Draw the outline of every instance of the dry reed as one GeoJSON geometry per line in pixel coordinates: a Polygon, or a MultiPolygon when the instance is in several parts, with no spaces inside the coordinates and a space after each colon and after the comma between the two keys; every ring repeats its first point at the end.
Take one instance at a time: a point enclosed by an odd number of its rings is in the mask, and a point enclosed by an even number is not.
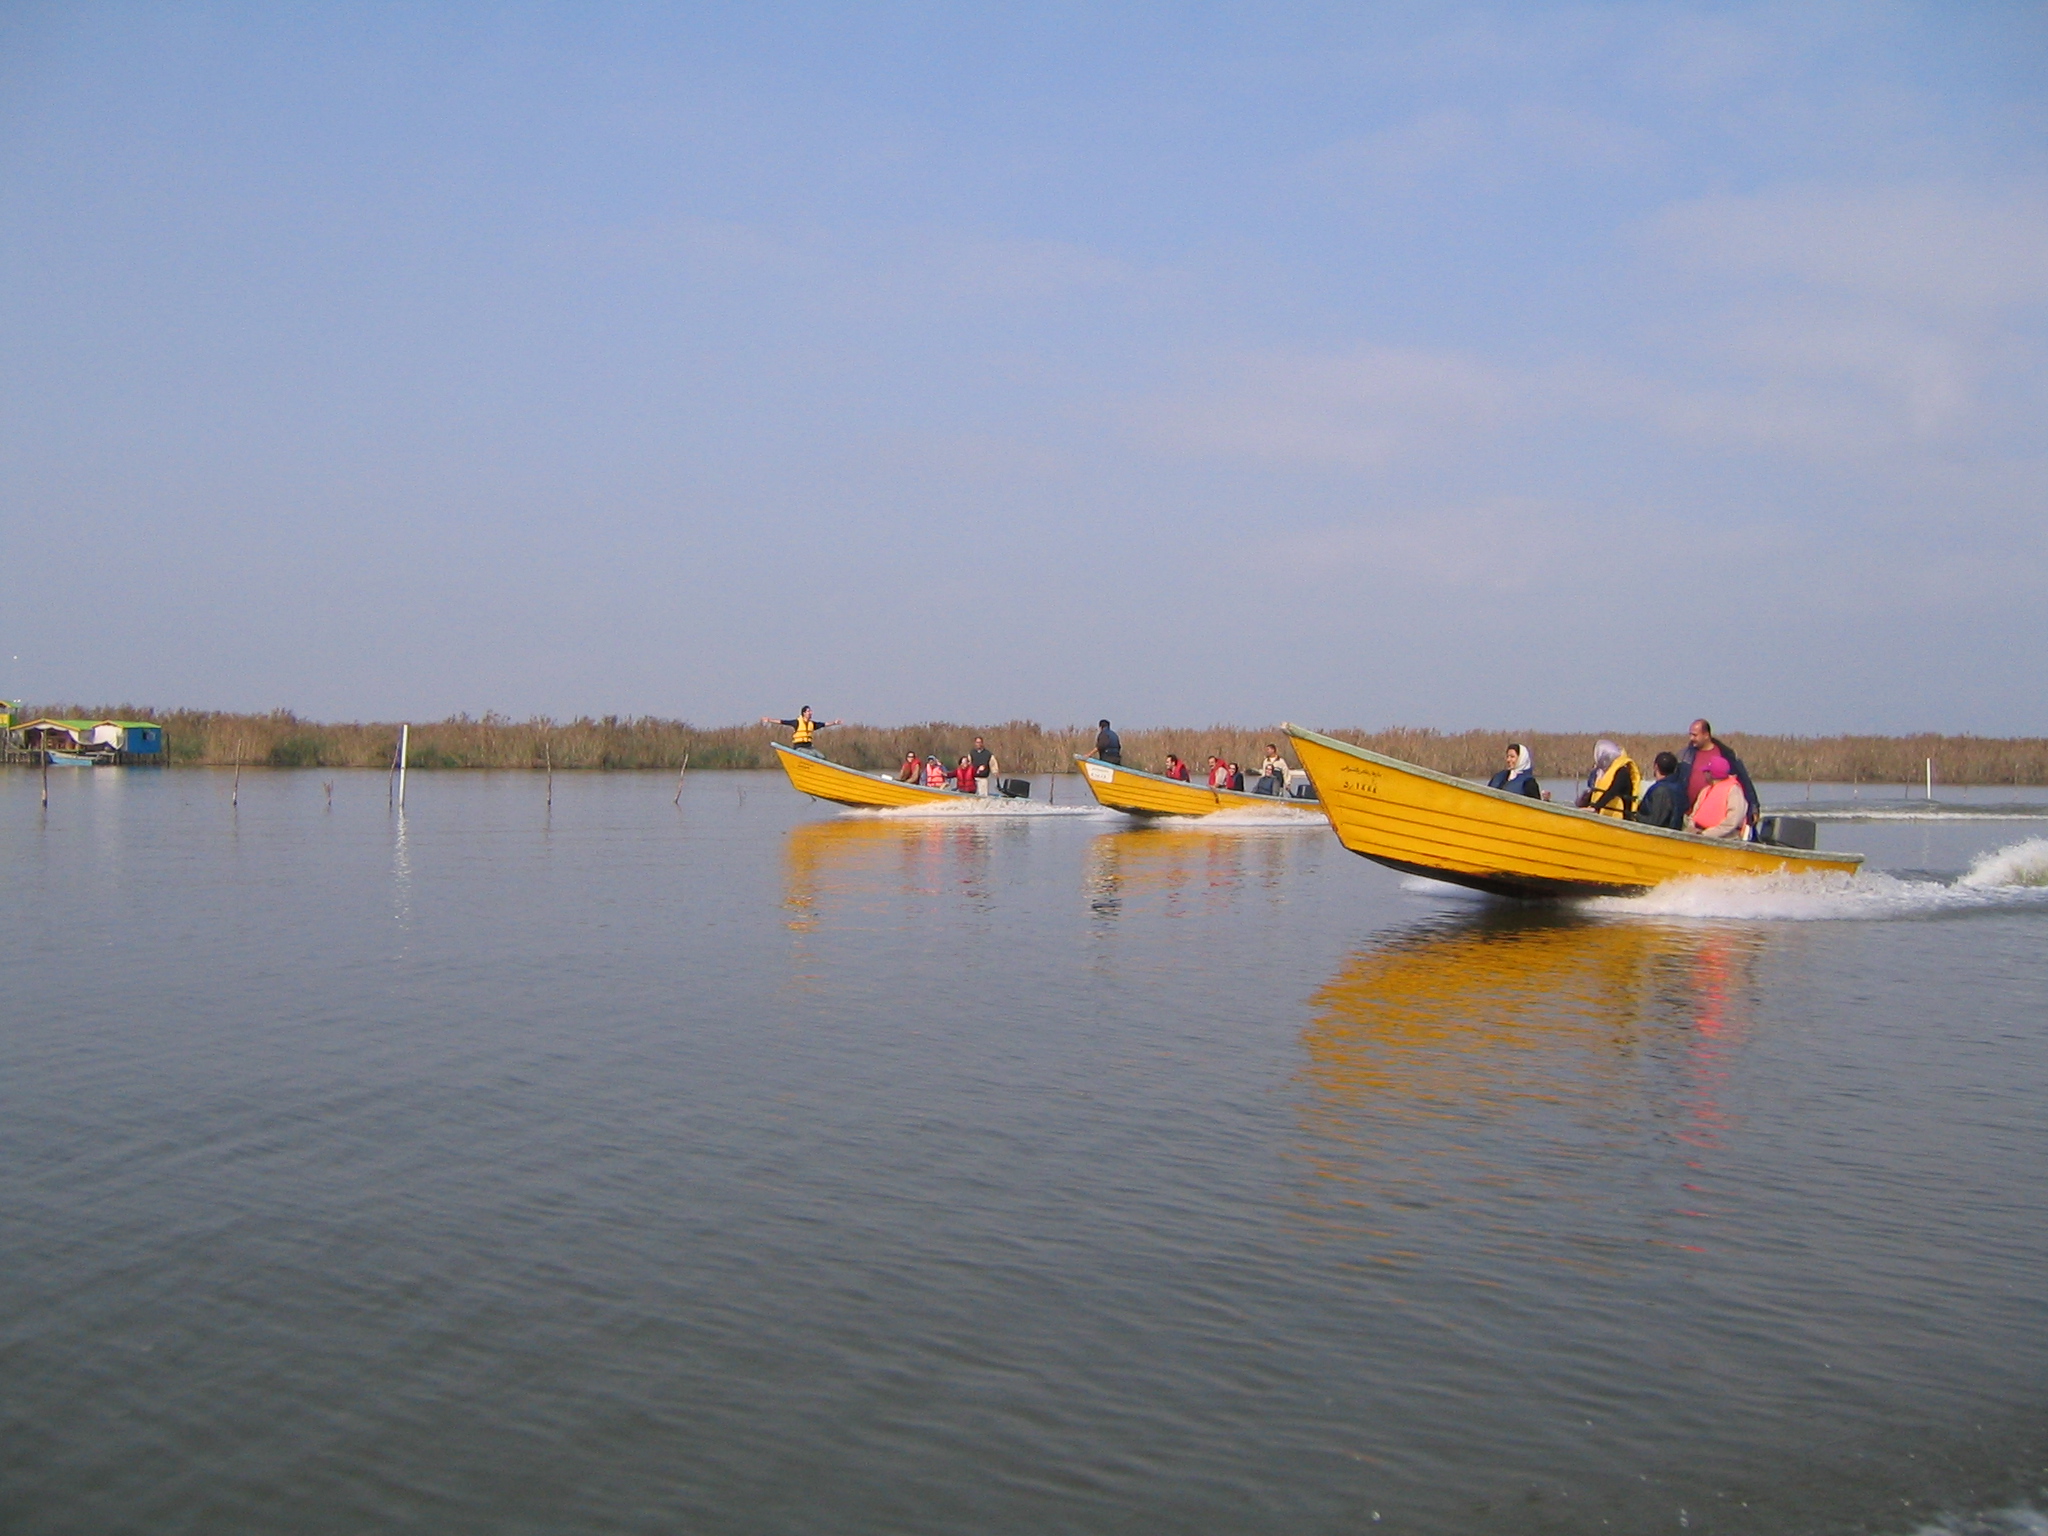
{"type": "MultiPolygon", "coordinates": [[[[487,713],[411,726],[409,762],[414,769],[660,769],[761,769],[775,766],[768,742],[787,739],[786,731],[754,724],[706,728],[653,716],[514,720],[487,713]]],[[[1725,737],[1760,781],[1905,784],[1922,782],[1925,760],[1933,757],[1937,784],[2048,784],[2048,739],[1936,735],[1803,737],[1729,734],[1725,737]]],[[[285,709],[259,715],[186,710],[156,711],[125,704],[114,707],[43,706],[30,713],[76,718],[147,718],[163,722],[173,765],[226,765],[236,760],[275,767],[382,768],[391,764],[398,732],[396,723],[313,723],[285,709]]],[[[995,726],[932,722],[896,727],[842,726],[821,733],[820,748],[834,760],[870,770],[896,768],[906,751],[935,754],[950,765],[983,735],[1006,773],[1038,774],[1071,770],[1073,756],[1091,750],[1095,729],[1013,721],[995,726]]],[[[1463,777],[1480,778],[1493,772],[1509,739],[1529,745],[1543,777],[1570,778],[1589,766],[1595,734],[1393,728],[1378,731],[1336,730],[1332,734],[1398,759],[1463,777]]],[[[1253,769],[1267,741],[1286,743],[1280,731],[1217,726],[1123,731],[1125,762],[1157,771],[1170,750],[1187,759],[1199,777],[1211,754],[1253,769]]],[[[1657,750],[1681,748],[1682,733],[1615,734],[1644,767],[1657,750]]]]}

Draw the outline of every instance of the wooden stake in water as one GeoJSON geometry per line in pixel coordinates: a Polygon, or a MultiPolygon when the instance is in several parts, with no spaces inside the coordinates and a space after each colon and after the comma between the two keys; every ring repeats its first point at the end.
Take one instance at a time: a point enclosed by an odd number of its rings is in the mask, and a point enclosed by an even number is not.
{"type": "Polygon", "coordinates": [[[50,758],[49,750],[46,745],[42,753],[41,768],[41,784],[42,808],[47,811],[48,799],[48,770],[50,758]]]}
{"type": "Polygon", "coordinates": [[[405,803],[405,786],[409,739],[409,724],[402,724],[398,752],[397,790],[397,806],[402,811],[405,803]]]}
{"type": "Polygon", "coordinates": [[[544,759],[546,766],[546,807],[551,813],[552,799],[552,767],[551,742],[544,742],[544,759]]]}
{"type": "Polygon", "coordinates": [[[690,753],[686,752],[679,773],[677,787],[674,800],[675,806],[679,808],[680,798],[682,792],[690,753]]]}
{"type": "Polygon", "coordinates": [[[1926,761],[1926,798],[1930,803],[1932,799],[1932,761],[1930,756],[1926,761]]]}
{"type": "Polygon", "coordinates": [[[242,750],[239,740],[236,749],[233,787],[231,794],[231,809],[238,808],[239,792],[239,781],[242,750]]]}

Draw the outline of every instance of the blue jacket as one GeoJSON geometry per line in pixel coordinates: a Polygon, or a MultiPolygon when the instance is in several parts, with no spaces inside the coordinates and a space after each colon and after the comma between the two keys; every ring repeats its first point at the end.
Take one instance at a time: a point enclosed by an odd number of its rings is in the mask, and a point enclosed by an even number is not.
{"type": "Polygon", "coordinates": [[[1687,809],[1684,781],[1679,775],[1672,775],[1655,780],[1644,793],[1638,805],[1634,819],[1639,823],[1674,830],[1683,830],[1687,809]]]}
{"type": "Polygon", "coordinates": [[[1510,793],[1518,793],[1534,799],[1541,799],[1541,788],[1533,772],[1519,772],[1511,777],[1504,767],[1497,771],[1488,782],[1488,788],[1505,790],[1510,793]]]}

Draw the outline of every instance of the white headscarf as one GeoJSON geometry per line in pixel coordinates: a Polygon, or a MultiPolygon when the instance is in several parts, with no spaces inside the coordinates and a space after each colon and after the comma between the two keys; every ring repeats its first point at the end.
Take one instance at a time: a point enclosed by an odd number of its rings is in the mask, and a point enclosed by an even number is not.
{"type": "Polygon", "coordinates": [[[1595,778],[1624,753],[1620,745],[1608,738],[1600,738],[1596,744],[1593,763],[1593,774],[1595,778]]]}
{"type": "Polygon", "coordinates": [[[1518,755],[1514,775],[1533,773],[1533,756],[1527,746],[1517,744],[1518,755]]]}

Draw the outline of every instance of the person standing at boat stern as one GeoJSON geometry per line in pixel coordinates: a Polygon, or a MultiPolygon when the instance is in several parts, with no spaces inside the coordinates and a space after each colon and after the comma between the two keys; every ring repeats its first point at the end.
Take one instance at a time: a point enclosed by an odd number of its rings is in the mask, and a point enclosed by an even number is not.
{"type": "Polygon", "coordinates": [[[1578,797],[1577,805],[1617,819],[1629,819],[1634,813],[1637,801],[1638,777],[1636,767],[1618,743],[1602,737],[1596,744],[1593,766],[1588,776],[1586,787],[1578,797]]]}
{"type": "Polygon", "coordinates": [[[1715,736],[1709,721],[1701,717],[1693,721],[1689,730],[1687,745],[1678,757],[1680,775],[1686,787],[1688,808],[1695,805],[1709,781],[1704,771],[1706,760],[1717,753],[1725,760],[1747,803],[1746,828],[1754,828],[1760,813],[1760,800],[1748,770],[1739,757],[1715,736]]]}
{"type": "Polygon", "coordinates": [[[792,719],[779,719],[775,717],[761,717],[761,723],[786,726],[792,729],[792,746],[798,750],[813,751],[816,732],[829,727],[844,724],[843,719],[829,722],[816,722],[813,717],[810,705],[800,707],[799,715],[792,719]]]}
{"type": "Polygon", "coordinates": [[[974,774],[977,792],[985,797],[990,794],[994,777],[999,771],[999,766],[981,736],[976,736],[969,760],[974,774]]]}
{"type": "Polygon", "coordinates": [[[1095,757],[1107,764],[1121,765],[1121,740],[1106,717],[1099,721],[1099,729],[1094,752],[1095,757]]]}
{"type": "Polygon", "coordinates": [[[1284,795],[1286,786],[1288,769],[1284,759],[1280,754],[1277,744],[1268,742],[1260,770],[1260,776],[1255,785],[1253,792],[1262,795],[1284,795]]]}

